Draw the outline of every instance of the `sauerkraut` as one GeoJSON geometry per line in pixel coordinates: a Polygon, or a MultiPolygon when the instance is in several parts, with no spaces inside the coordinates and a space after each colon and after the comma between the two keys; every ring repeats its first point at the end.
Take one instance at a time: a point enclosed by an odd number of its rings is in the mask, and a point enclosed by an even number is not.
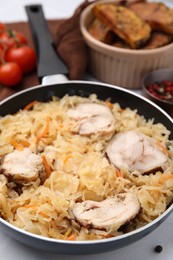
{"type": "Polygon", "coordinates": [[[48,102],[35,102],[14,114],[1,117],[0,122],[0,150],[1,168],[6,155],[16,150],[30,149],[34,153],[41,156],[46,174],[44,181],[39,179],[26,183],[18,183],[1,170],[0,179],[0,216],[13,225],[32,233],[51,238],[67,240],[85,240],[102,239],[113,236],[117,236],[125,232],[129,232],[147,224],[159,216],[165,211],[172,200],[173,196],[173,167],[172,160],[173,148],[172,143],[169,139],[170,132],[160,123],[155,124],[153,119],[147,120],[138,114],[136,110],[131,110],[130,108],[122,109],[118,103],[111,103],[107,101],[98,100],[97,95],[93,94],[88,98],[67,95],[60,99],[53,97],[52,101],[48,102]],[[168,154],[169,159],[164,171],[159,170],[142,175],[138,171],[129,172],[126,168],[117,169],[109,160],[106,155],[105,150],[106,145],[113,135],[126,130],[137,130],[142,133],[157,140],[161,145],[161,149],[168,154]],[[138,215],[124,230],[120,229],[112,231],[103,230],[99,230],[82,226],[73,219],[71,215],[71,209],[76,202],[81,202],[86,200],[101,201],[120,193],[130,191],[138,196],[141,206],[141,210],[138,215]],[[77,122],[68,116],[68,109],[75,107],[78,104],[88,102],[99,104],[109,107],[115,119],[113,128],[113,132],[105,134],[99,132],[88,136],[81,136],[76,130],[77,122]]]}

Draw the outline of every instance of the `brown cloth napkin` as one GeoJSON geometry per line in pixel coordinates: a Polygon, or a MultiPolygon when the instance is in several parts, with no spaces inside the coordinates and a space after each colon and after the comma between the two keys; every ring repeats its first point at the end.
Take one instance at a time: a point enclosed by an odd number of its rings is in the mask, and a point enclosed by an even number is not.
{"type": "MultiPolygon", "coordinates": [[[[88,60],[87,57],[87,48],[81,34],[79,26],[79,20],[81,12],[86,6],[90,4],[89,0],[85,0],[75,11],[73,15],[69,19],[63,20],[48,20],[48,26],[53,38],[58,53],[64,62],[67,66],[69,70],[69,79],[81,79],[86,69],[88,60]]],[[[12,88],[8,88],[0,85],[0,100],[1,100],[13,94],[14,93],[24,89],[29,88],[35,85],[39,85],[39,81],[37,75],[37,71],[36,69],[31,73],[24,76],[22,81],[20,85],[12,88]]],[[[7,24],[7,28],[10,28],[20,32],[24,33],[27,38],[29,46],[34,47],[32,36],[30,29],[29,24],[25,22],[19,22],[15,23],[11,23],[7,24]]]]}
{"type": "Polygon", "coordinates": [[[56,41],[57,51],[62,59],[66,64],[69,70],[69,79],[75,80],[76,79],[81,79],[86,69],[88,60],[87,48],[84,40],[80,31],[80,26],[79,24],[81,12],[83,11],[85,7],[89,5],[91,3],[87,0],[86,0],[77,8],[72,17],[66,20],[59,22],[57,28],[57,32],[55,40],[56,41]]]}

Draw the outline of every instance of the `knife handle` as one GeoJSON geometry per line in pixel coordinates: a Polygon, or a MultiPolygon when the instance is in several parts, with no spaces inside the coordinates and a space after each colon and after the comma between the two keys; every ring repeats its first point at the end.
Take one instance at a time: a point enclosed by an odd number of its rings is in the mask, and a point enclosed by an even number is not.
{"type": "Polygon", "coordinates": [[[44,76],[52,75],[57,74],[68,74],[68,70],[67,68],[58,55],[55,48],[52,37],[48,28],[48,26],[46,20],[44,16],[42,5],[38,5],[33,4],[35,5],[29,5],[25,6],[25,8],[28,18],[32,34],[37,55],[37,71],[40,82],[44,76]]]}

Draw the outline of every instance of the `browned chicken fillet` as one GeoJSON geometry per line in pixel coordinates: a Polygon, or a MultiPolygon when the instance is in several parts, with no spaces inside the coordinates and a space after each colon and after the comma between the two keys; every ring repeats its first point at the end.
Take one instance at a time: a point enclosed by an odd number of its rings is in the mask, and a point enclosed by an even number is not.
{"type": "Polygon", "coordinates": [[[149,41],[142,49],[153,49],[158,48],[164,46],[168,44],[172,41],[173,37],[172,35],[170,35],[160,32],[153,32],[151,37],[149,41]]]}
{"type": "Polygon", "coordinates": [[[129,9],[134,12],[144,20],[148,22],[152,28],[166,33],[173,34],[173,10],[162,3],[147,2],[145,3],[136,3],[128,6],[129,9]]]}
{"type": "Polygon", "coordinates": [[[129,45],[127,45],[124,41],[120,40],[115,41],[112,45],[112,46],[120,48],[131,49],[129,45]]]}
{"type": "MultiPolygon", "coordinates": [[[[171,35],[160,32],[153,32],[148,42],[141,48],[139,49],[153,49],[158,48],[164,46],[168,44],[173,41],[173,36],[171,35]]],[[[116,40],[112,45],[112,46],[122,48],[130,49],[130,46],[125,43],[125,42],[121,40],[116,40]]]]}
{"type": "Polygon", "coordinates": [[[110,31],[110,28],[104,24],[99,20],[98,19],[94,19],[94,20],[88,29],[89,33],[96,39],[103,42],[108,44],[112,43],[113,39],[114,35],[113,37],[113,33],[114,32],[110,31]]]}
{"type": "Polygon", "coordinates": [[[141,48],[139,47],[143,46],[150,37],[151,32],[151,28],[148,23],[144,21],[138,16],[133,12],[127,8],[122,6],[118,6],[108,3],[110,4],[99,4],[97,5],[93,8],[93,12],[97,18],[111,29],[116,34],[121,38],[134,49],[141,48]]]}

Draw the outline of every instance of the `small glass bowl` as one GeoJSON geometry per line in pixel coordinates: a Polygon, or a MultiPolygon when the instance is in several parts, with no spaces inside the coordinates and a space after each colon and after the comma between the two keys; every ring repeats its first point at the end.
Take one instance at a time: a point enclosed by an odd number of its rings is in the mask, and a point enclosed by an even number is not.
{"type": "MultiPolygon", "coordinates": [[[[143,79],[143,95],[149,99],[154,102],[159,106],[165,110],[172,118],[173,116],[173,97],[172,99],[172,100],[168,100],[160,96],[164,96],[162,92],[159,93],[161,94],[157,96],[150,91],[149,90],[149,84],[152,88],[156,82],[156,85],[158,85],[165,81],[172,82],[173,82],[173,74],[173,69],[158,69],[160,70],[155,70],[145,75],[143,79]]],[[[172,93],[171,95],[173,96],[173,83],[172,84],[172,93]]],[[[161,85],[160,87],[160,89],[161,87],[163,92],[163,87],[161,85]]],[[[170,94],[170,92],[168,92],[166,93],[170,94]]]]}

